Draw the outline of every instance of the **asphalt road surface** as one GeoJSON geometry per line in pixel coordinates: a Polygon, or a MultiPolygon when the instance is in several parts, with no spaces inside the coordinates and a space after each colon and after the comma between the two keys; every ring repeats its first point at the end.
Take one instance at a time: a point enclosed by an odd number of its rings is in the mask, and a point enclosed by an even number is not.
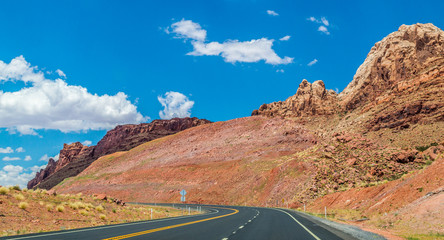
{"type": "MultiPolygon", "coordinates": [[[[0,238],[3,239],[56,240],[54,239],[67,240],[74,239],[78,240],[101,239],[117,240],[124,239],[135,240],[139,239],[149,240],[147,239],[165,240],[170,239],[221,240],[233,240],[237,239],[252,240],[283,240],[288,239],[297,240],[326,239],[331,240],[340,239],[344,239],[344,235],[333,233],[320,225],[307,218],[303,217],[292,211],[281,209],[229,206],[201,206],[205,213],[196,215],[146,221],[89,228],[32,234],[0,238]]],[[[199,205],[188,205],[194,208],[199,205]]]]}

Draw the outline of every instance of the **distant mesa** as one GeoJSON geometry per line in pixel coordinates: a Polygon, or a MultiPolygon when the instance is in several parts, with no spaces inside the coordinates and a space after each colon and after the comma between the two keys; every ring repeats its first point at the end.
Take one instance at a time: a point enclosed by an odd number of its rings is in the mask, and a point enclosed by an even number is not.
{"type": "Polygon", "coordinates": [[[98,158],[102,156],[120,151],[127,151],[143,143],[159,138],[179,132],[192,127],[201,125],[211,122],[205,119],[199,119],[195,118],[175,118],[168,120],[155,120],[150,123],[134,124],[120,125],[107,132],[105,136],[100,140],[96,146],[85,146],[78,142],[70,144],[64,144],[63,148],[60,152],[58,162],[51,158],[48,163],[47,167],[36,174],[35,178],[29,181],[27,187],[30,189],[36,187],[50,189],[68,177],[75,176],[82,171],[98,158]]]}

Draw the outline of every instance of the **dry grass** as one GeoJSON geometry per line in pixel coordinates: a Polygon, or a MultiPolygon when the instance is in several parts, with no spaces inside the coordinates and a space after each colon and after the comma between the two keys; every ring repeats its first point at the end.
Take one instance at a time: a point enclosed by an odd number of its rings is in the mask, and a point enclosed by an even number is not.
{"type": "Polygon", "coordinates": [[[56,208],[57,211],[60,212],[64,212],[65,210],[64,206],[62,205],[57,205],[56,208]]]}
{"type": "Polygon", "coordinates": [[[25,210],[29,207],[29,204],[26,202],[20,202],[19,204],[19,208],[25,210]]]}
{"type": "Polygon", "coordinates": [[[0,195],[4,195],[9,194],[10,191],[9,188],[4,187],[0,187],[0,195]]]}
{"type": "Polygon", "coordinates": [[[22,195],[24,194],[19,194],[21,193],[17,194],[14,194],[14,198],[17,200],[20,200],[21,201],[25,199],[26,198],[22,195]]]}
{"type": "Polygon", "coordinates": [[[61,225],[66,229],[70,229],[96,226],[106,224],[113,224],[129,222],[139,220],[150,220],[149,209],[154,208],[153,219],[182,215],[181,211],[173,208],[153,206],[139,206],[135,207],[131,205],[123,206],[97,199],[94,201],[92,196],[87,196],[80,194],[49,194],[43,190],[17,190],[13,187],[0,187],[6,194],[0,194],[1,208],[1,213],[5,217],[1,217],[0,232],[0,237],[27,233],[31,233],[60,230],[61,225]],[[27,200],[18,200],[23,198],[27,200]]]}

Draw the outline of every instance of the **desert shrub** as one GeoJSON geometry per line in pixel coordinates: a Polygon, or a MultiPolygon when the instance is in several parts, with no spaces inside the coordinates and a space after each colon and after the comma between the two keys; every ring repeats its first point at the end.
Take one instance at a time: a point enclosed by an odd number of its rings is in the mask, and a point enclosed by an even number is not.
{"type": "Polygon", "coordinates": [[[84,216],[88,216],[88,211],[83,209],[84,210],[80,210],[79,213],[84,216]]]}
{"type": "Polygon", "coordinates": [[[56,208],[57,211],[60,212],[64,212],[65,210],[64,206],[62,205],[57,205],[56,208]]]}
{"type": "Polygon", "coordinates": [[[77,205],[79,209],[85,208],[86,207],[84,203],[80,202],[76,202],[77,205]]]}
{"type": "Polygon", "coordinates": [[[19,208],[25,210],[27,207],[28,209],[29,204],[26,202],[20,202],[19,204],[19,208]]]}
{"type": "Polygon", "coordinates": [[[51,204],[47,204],[46,207],[47,211],[50,211],[48,212],[53,211],[51,210],[55,207],[51,204]]]}
{"type": "Polygon", "coordinates": [[[28,192],[28,189],[27,188],[23,188],[22,191],[23,192],[28,192]]]}
{"type": "Polygon", "coordinates": [[[116,209],[112,209],[112,212],[115,213],[116,213],[116,209]]]}
{"type": "Polygon", "coordinates": [[[14,198],[17,200],[21,200],[20,201],[25,199],[25,197],[21,194],[14,194],[14,198]]]}
{"type": "Polygon", "coordinates": [[[20,187],[17,185],[11,187],[12,189],[11,190],[21,191],[20,187]]]}
{"type": "Polygon", "coordinates": [[[44,202],[43,201],[39,201],[39,205],[42,206],[44,205],[44,202]]]}
{"type": "Polygon", "coordinates": [[[99,217],[100,219],[105,220],[106,220],[106,215],[102,214],[100,214],[99,217]]]}
{"type": "Polygon", "coordinates": [[[80,209],[79,208],[79,207],[77,203],[70,202],[69,205],[69,207],[73,209],[74,210],[80,209]]]}
{"type": "Polygon", "coordinates": [[[96,210],[100,212],[104,211],[104,207],[101,205],[99,205],[95,207],[96,210]]]}
{"type": "Polygon", "coordinates": [[[9,193],[10,191],[8,188],[4,187],[0,187],[0,195],[5,195],[9,193]]]}

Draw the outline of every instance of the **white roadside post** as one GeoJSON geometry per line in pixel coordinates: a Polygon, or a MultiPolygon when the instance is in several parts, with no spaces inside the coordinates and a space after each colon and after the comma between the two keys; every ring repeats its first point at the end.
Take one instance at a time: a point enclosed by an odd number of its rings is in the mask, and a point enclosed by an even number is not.
{"type": "Polygon", "coordinates": [[[151,209],[151,221],[153,218],[153,209],[151,207],[150,211],[151,209]]]}
{"type": "Polygon", "coordinates": [[[325,205],[324,211],[325,215],[325,219],[327,219],[327,210],[325,205]]]}

